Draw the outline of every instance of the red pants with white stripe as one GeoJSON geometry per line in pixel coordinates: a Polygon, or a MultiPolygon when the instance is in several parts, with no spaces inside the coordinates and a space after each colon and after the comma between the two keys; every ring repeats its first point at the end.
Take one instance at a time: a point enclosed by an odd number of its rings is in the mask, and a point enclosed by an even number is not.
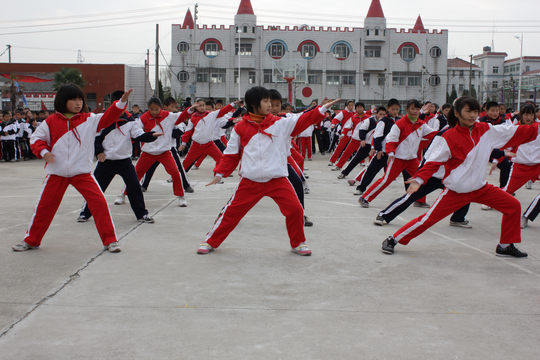
{"type": "Polygon", "coordinates": [[[338,164],[337,162],[336,166],[341,169],[345,164],[351,155],[360,148],[360,146],[361,142],[359,140],[351,139],[342,155],[339,159],[338,164]]]}
{"type": "Polygon", "coordinates": [[[416,173],[419,163],[417,159],[405,160],[394,158],[390,161],[389,161],[384,175],[379,179],[363,194],[363,198],[367,201],[370,202],[376,198],[380,192],[381,192],[399,176],[403,171],[407,171],[410,176],[416,173]]]}
{"type": "Polygon", "coordinates": [[[294,160],[303,173],[304,169],[304,157],[293,147],[289,150],[291,150],[291,156],[294,160]]]}
{"type": "Polygon", "coordinates": [[[330,159],[330,163],[335,163],[338,159],[341,154],[344,150],[351,139],[350,137],[346,136],[344,136],[344,137],[340,139],[336,148],[330,159]]]}
{"type": "Polygon", "coordinates": [[[305,241],[304,228],[304,211],[300,202],[290,182],[285,176],[261,183],[242,178],[235,192],[225,207],[224,207],[212,229],[207,235],[206,242],[216,249],[220,245],[235,228],[248,211],[260,201],[265,196],[272,198],[278,205],[282,214],[286,217],[286,226],[290,241],[291,248],[295,248],[305,241]]]}
{"type": "Polygon", "coordinates": [[[223,155],[222,153],[212,140],[205,144],[201,144],[193,141],[187,154],[182,163],[187,173],[192,166],[200,158],[204,159],[207,155],[213,158],[216,163],[215,167],[219,164],[220,160],[223,155]]]}
{"type": "Polygon", "coordinates": [[[42,239],[50,225],[57,211],[68,185],[72,185],[84,198],[93,216],[97,230],[104,246],[117,241],[115,229],[108,205],[101,189],[96,180],[92,174],[82,174],[71,177],[65,177],[54,175],[47,175],[44,181],[41,192],[27,231],[24,240],[29,246],[40,246],[42,239]]]}
{"type": "Polygon", "coordinates": [[[447,188],[441,193],[433,205],[424,215],[412,220],[400,229],[394,234],[394,238],[401,244],[406,245],[414,238],[421,234],[433,225],[445,217],[469,203],[474,202],[487,205],[503,213],[501,229],[500,243],[504,244],[517,243],[521,243],[521,235],[520,220],[521,206],[519,201],[512,196],[501,189],[490,184],[487,184],[480,189],[467,193],[457,193],[452,191],[447,188]]]}
{"type": "Polygon", "coordinates": [[[296,141],[299,148],[299,151],[304,159],[308,158],[309,159],[313,158],[312,157],[312,142],[311,137],[298,137],[296,141]]]}
{"type": "Polygon", "coordinates": [[[512,166],[509,177],[508,184],[502,189],[511,194],[512,194],[517,190],[527,183],[529,180],[536,181],[540,179],[540,164],[532,165],[532,166],[516,163],[515,162],[512,166]]]}
{"type": "Polygon", "coordinates": [[[167,172],[172,177],[173,185],[173,192],[175,196],[184,196],[183,184],[181,176],[177,166],[173,157],[170,151],[166,151],[158,155],[152,155],[143,151],[137,163],[135,168],[139,182],[145,174],[152,165],[156,162],[158,162],[162,164],[167,172]]]}

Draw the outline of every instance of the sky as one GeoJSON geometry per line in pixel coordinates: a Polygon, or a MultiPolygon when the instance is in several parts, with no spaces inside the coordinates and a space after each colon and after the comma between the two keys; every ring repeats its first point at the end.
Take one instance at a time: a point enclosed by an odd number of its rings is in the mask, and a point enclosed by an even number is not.
{"type": "MultiPolygon", "coordinates": [[[[76,63],[79,49],[85,63],[119,63],[137,66],[144,66],[146,51],[150,49],[151,81],[154,73],[155,55],[156,23],[161,27],[159,35],[161,48],[160,65],[165,66],[165,59],[170,63],[171,51],[171,24],[181,24],[189,7],[193,13],[195,3],[182,0],[175,1],[155,0],[150,2],[141,0],[117,1],[94,0],[90,2],[56,0],[40,1],[23,1],[24,7],[18,2],[3,2],[0,18],[0,54],[5,50],[4,45],[11,44],[11,61],[21,63],[76,63]]],[[[448,56],[467,59],[470,54],[480,54],[484,46],[494,44],[494,51],[505,52],[512,58],[520,56],[520,41],[514,37],[523,35],[523,56],[540,56],[540,0],[515,0],[511,1],[495,0],[422,0],[380,0],[389,28],[412,28],[419,14],[426,29],[447,29],[449,33],[448,56]]],[[[372,0],[343,0],[332,2],[317,0],[275,0],[269,1],[251,0],[252,5],[259,25],[291,26],[305,24],[312,26],[353,27],[363,27],[363,22],[372,0]]],[[[233,25],[240,0],[205,0],[199,3],[199,24],[233,25]]],[[[0,65],[8,62],[8,52],[0,55],[0,65]]]]}

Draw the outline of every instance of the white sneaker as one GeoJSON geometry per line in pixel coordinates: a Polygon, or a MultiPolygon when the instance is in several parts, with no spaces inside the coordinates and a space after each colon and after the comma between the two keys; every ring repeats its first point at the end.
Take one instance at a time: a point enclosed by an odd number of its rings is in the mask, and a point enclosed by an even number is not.
{"type": "Polygon", "coordinates": [[[178,199],[178,203],[179,207],[187,207],[187,203],[184,196],[179,196],[178,199]]]}
{"type": "Polygon", "coordinates": [[[328,166],[333,166],[334,165],[331,161],[330,163],[329,161],[328,166]]]}
{"type": "Polygon", "coordinates": [[[125,195],[123,194],[119,194],[121,195],[118,195],[114,203],[116,205],[120,205],[125,204],[125,195]]]}
{"type": "Polygon", "coordinates": [[[304,194],[309,194],[310,192],[310,190],[308,186],[304,183],[304,194]]]}
{"type": "Polygon", "coordinates": [[[168,180],[167,178],[167,183],[172,183],[173,181],[172,177],[171,176],[168,180]]]}
{"type": "Polygon", "coordinates": [[[335,171],[339,171],[342,169],[337,166],[335,166],[330,170],[335,171]]]}
{"type": "Polygon", "coordinates": [[[343,179],[347,176],[345,175],[342,173],[341,173],[336,177],[339,179],[343,179]]]}
{"type": "Polygon", "coordinates": [[[349,179],[351,180],[347,180],[347,182],[350,186],[354,186],[356,182],[354,179],[349,179]]]}
{"type": "Polygon", "coordinates": [[[33,249],[37,249],[40,247],[38,246],[32,246],[28,245],[25,241],[22,241],[22,242],[12,247],[13,250],[18,252],[25,251],[33,249]]]}
{"type": "Polygon", "coordinates": [[[117,241],[112,243],[107,246],[106,247],[107,250],[112,253],[121,252],[121,249],[118,242],[117,241]]]}
{"type": "Polygon", "coordinates": [[[197,170],[200,168],[198,166],[194,165],[193,167],[192,165],[192,170],[197,170]]]}
{"type": "Polygon", "coordinates": [[[309,170],[309,168],[305,167],[304,166],[304,171],[309,170]]]}
{"type": "Polygon", "coordinates": [[[533,185],[533,183],[530,179],[526,184],[526,189],[532,189],[533,185]]]}
{"type": "Polygon", "coordinates": [[[490,210],[492,209],[492,208],[486,205],[482,205],[481,208],[483,210],[487,210],[485,211],[490,210]]]}
{"type": "Polygon", "coordinates": [[[356,195],[363,195],[363,191],[357,189],[353,194],[356,195]]]}
{"type": "Polygon", "coordinates": [[[527,218],[523,216],[521,218],[521,229],[523,229],[527,227],[528,225],[528,218],[527,218]]]}

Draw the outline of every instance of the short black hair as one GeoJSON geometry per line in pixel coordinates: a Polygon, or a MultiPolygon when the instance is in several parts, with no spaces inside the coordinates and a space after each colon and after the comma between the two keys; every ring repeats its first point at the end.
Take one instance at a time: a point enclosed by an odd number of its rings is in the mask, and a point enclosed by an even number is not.
{"type": "Polygon", "coordinates": [[[534,105],[528,103],[521,106],[520,111],[520,115],[523,114],[532,113],[530,114],[535,114],[537,110],[534,105]]]}
{"type": "Polygon", "coordinates": [[[401,106],[398,100],[394,98],[392,98],[388,100],[387,104],[387,108],[391,107],[392,106],[397,105],[401,107],[401,106]]]}
{"type": "Polygon", "coordinates": [[[3,111],[2,112],[3,117],[4,116],[7,115],[11,115],[9,111],[5,110],[3,111]]]}
{"type": "Polygon", "coordinates": [[[271,96],[271,100],[279,100],[282,104],[283,102],[283,100],[281,95],[277,90],[273,89],[270,89],[268,90],[271,96]]]}
{"type": "Polygon", "coordinates": [[[125,92],[121,90],[118,90],[111,93],[111,102],[118,101],[121,99],[125,92]]]}
{"type": "Polygon", "coordinates": [[[450,127],[454,127],[459,124],[459,120],[455,113],[461,114],[461,112],[465,106],[468,106],[471,111],[480,111],[480,105],[476,99],[468,96],[464,96],[456,99],[448,115],[448,123],[450,127]]]}
{"type": "Polygon", "coordinates": [[[61,86],[58,90],[55,97],[54,104],[55,110],[61,113],[69,113],[67,106],[67,101],[77,99],[81,99],[83,102],[83,106],[81,112],[87,112],[87,106],[84,92],[80,87],[74,84],[67,84],[61,86]]]}
{"type": "Polygon", "coordinates": [[[132,108],[136,107],[140,107],[139,106],[138,104],[134,104],[132,107],[132,108]]]}
{"type": "Polygon", "coordinates": [[[176,100],[174,97],[168,97],[164,99],[163,104],[165,106],[169,106],[178,102],[176,100]]]}
{"type": "Polygon", "coordinates": [[[362,106],[365,110],[365,105],[364,103],[359,101],[360,102],[356,102],[355,104],[355,108],[359,107],[357,106],[362,106]]]}
{"type": "Polygon", "coordinates": [[[491,102],[487,102],[485,106],[485,110],[487,111],[492,108],[495,107],[499,108],[499,104],[498,103],[494,101],[489,101],[491,102]]]}
{"type": "Polygon", "coordinates": [[[447,103],[446,103],[441,106],[441,110],[445,110],[447,108],[451,108],[452,106],[451,104],[447,103]]]}
{"type": "Polygon", "coordinates": [[[385,111],[387,111],[385,107],[381,106],[380,106],[376,109],[376,113],[377,113],[381,111],[387,112],[385,111]]]}
{"type": "Polygon", "coordinates": [[[349,103],[353,103],[354,105],[355,101],[353,100],[347,100],[345,104],[346,107],[349,103]]]}
{"type": "Polygon", "coordinates": [[[23,114],[22,110],[19,110],[19,109],[14,112],[17,113],[21,115],[23,114]]]}
{"type": "Polygon", "coordinates": [[[282,106],[282,110],[286,110],[288,108],[286,107],[291,107],[292,109],[292,105],[289,103],[284,103],[282,106]]]}
{"type": "Polygon", "coordinates": [[[209,101],[208,99],[205,103],[205,105],[208,105],[214,107],[215,105],[214,101],[209,99],[209,101]]]}
{"type": "Polygon", "coordinates": [[[223,104],[223,100],[219,99],[218,100],[217,99],[215,103],[218,104],[223,104]]]}
{"type": "Polygon", "coordinates": [[[40,110],[38,113],[38,115],[41,114],[45,114],[45,111],[44,110],[40,110]]]}
{"type": "Polygon", "coordinates": [[[268,89],[258,86],[256,87],[252,87],[251,89],[247,90],[244,97],[247,111],[251,113],[254,113],[256,109],[260,109],[260,104],[263,99],[271,99],[271,95],[268,89]]]}
{"type": "Polygon", "coordinates": [[[159,105],[157,106],[162,107],[162,103],[161,100],[157,97],[154,97],[150,98],[147,104],[148,105],[148,109],[152,104],[159,105]]]}
{"type": "Polygon", "coordinates": [[[406,107],[407,109],[413,106],[416,108],[422,108],[422,106],[419,100],[415,99],[412,99],[408,101],[406,107]]]}

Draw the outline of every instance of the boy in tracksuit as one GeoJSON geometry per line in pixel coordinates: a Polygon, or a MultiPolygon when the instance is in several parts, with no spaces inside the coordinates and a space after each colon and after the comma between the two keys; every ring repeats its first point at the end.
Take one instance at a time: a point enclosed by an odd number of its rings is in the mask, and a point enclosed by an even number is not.
{"type": "MultiPolygon", "coordinates": [[[[351,100],[347,100],[345,109],[344,109],[332,119],[331,124],[331,129],[336,129],[340,125],[342,130],[340,135],[338,144],[331,157],[328,166],[331,166],[337,161],[341,154],[345,149],[350,139],[349,137],[345,136],[347,131],[345,130],[345,126],[350,118],[354,116],[356,113],[354,110],[355,101],[351,100]]],[[[336,134],[333,136],[337,136],[337,132],[336,134]]]]}
{"type": "MultiPolygon", "coordinates": [[[[93,174],[103,192],[105,192],[110,183],[116,175],[120,175],[126,185],[127,194],[132,209],[138,221],[141,222],[153,223],[154,221],[148,214],[145,205],[142,191],[131,159],[132,151],[132,140],[139,141],[147,143],[155,141],[157,137],[163,135],[152,131],[147,133],[142,130],[130,113],[123,112],[118,121],[102,130],[95,140],[95,154],[99,160],[93,174]]],[[[92,215],[85,201],[77,222],[86,222],[92,215]]],[[[120,99],[124,93],[123,91],[116,91],[111,94],[111,101],[116,101],[120,99]]]]}
{"type": "Polygon", "coordinates": [[[218,165],[222,154],[213,141],[214,126],[217,119],[221,118],[234,109],[234,105],[239,103],[239,101],[229,104],[221,109],[212,112],[206,111],[206,105],[204,100],[198,99],[192,108],[196,108],[197,112],[190,117],[186,131],[182,136],[182,144],[179,149],[180,151],[184,149],[190,138],[193,142],[183,162],[184,167],[187,173],[198,159],[207,155],[211,156],[218,165]]]}
{"type": "Polygon", "coordinates": [[[421,106],[418,100],[413,99],[408,101],[406,109],[408,113],[395,123],[387,137],[386,142],[386,152],[388,155],[388,161],[386,170],[384,176],[378,180],[358,199],[361,206],[367,208],[372,200],[381,192],[401,173],[402,173],[405,180],[409,178],[410,174],[414,174],[418,168],[419,163],[417,157],[418,148],[422,139],[431,139],[435,136],[437,131],[431,128],[418,118],[420,112],[421,106]]]}
{"type": "Polygon", "coordinates": [[[7,162],[12,161],[12,162],[16,161],[16,155],[15,151],[17,134],[19,130],[18,124],[16,120],[11,118],[11,113],[8,111],[4,111],[3,114],[2,133],[0,138],[2,142],[2,151],[3,161],[7,162]]]}
{"type": "MultiPolygon", "coordinates": [[[[298,134],[309,126],[320,121],[324,118],[326,110],[324,106],[308,112],[299,117],[278,117],[271,114],[271,94],[266,88],[254,87],[246,92],[245,101],[248,113],[235,127],[232,133],[222,160],[214,169],[216,176],[208,185],[216,184],[231,173],[241,163],[239,173],[241,180],[235,193],[221,212],[212,229],[207,235],[205,241],[198,248],[197,253],[206,254],[218,247],[251,208],[265,196],[269,196],[275,201],[286,218],[286,225],[290,240],[291,251],[303,256],[311,255],[311,251],[305,244],[303,221],[303,209],[287,177],[287,157],[290,146],[290,137],[298,134]]],[[[328,103],[329,107],[336,101],[328,103]]]]}

